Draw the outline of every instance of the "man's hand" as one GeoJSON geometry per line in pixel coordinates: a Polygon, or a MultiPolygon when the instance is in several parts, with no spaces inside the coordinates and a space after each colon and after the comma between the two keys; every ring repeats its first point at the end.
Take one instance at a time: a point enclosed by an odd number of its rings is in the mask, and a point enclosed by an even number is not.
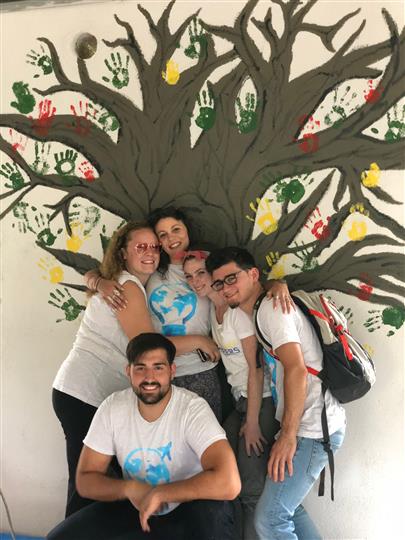
{"type": "Polygon", "coordinates": [[[153,488],[150,484],[147,483],[133,482],[129,480],[125,488],[125,496],[133,505],[137,510],[141,510],[140,509],[141,504],[145,498],[153,488]]]}
{"type": "Polygon", "coordinates": [[[296,450],[297,442],[295,435],[286,435],[281,432],[280,436],[274,443],[271,450],[268,465],[268,473],[270,478],[275,482],[284,481],[285,473],[285,466],[287,465],[289,476],[293,476],[293,465],[292,461],[296,450]]]}
{"type": "Polygon", "coordinates": [[[253,423],[245,422],[241,428],[239,434],[240,437],[244,436],[245,440],[246,451],[249,457],[251,456],[251,448],[257,456],[264,452],[264,448],[263,444],[267,444],[268,442],[262,434],[258,423],[253,423]]]}
{"type": "Polygon", "coordinates": [[[162,500],[162,494],[160,489],[157,487],[151,489],[147,495],[143,498],[140,505],[138,509],[139,513],[140,521],[142,529],[146,532],[150,532],[150,529],[148,521],[149,517],[157,512],[161,512],[167,507],[167,503],[162,500]]]}

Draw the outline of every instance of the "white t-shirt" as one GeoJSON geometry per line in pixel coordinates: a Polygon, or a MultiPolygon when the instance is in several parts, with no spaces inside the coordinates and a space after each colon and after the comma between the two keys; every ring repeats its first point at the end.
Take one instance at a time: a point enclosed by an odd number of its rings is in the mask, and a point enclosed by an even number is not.
{"type": "MultiPolygon", "coordinates": [[[[322,369],[322,350],[314,329],[298,307],[289,313],[283,313],[280,307],[273,309],[273,300],[264,298],[258,311],[258,324],[262,333],[271,344],[274,350],[287,343],[296,343],[300,344],[304,360],[306,366],[313,368],[319,371],[322,369]]],[[[307,393],[304,405],[304,409],[297,435],[310,438],[322,438],[321,414],[324,403],[321,386],[321,380],[308,372],[307,379],[307,393]]],[[[328,390],[325,395],[329,431],[331,435],[345,425],[345,410],[328,390]]],[[[284,409],[284,383],[283,379],[284,369],[280,361],[275,361],[277,398],[276,419],[282,421],[284,409]]]]}
{"type": "MultiPolygon", "coordinates": [[[[241,340],[247,337],[255,336],[255,332],[253,323],[251,319],[247,314],[240,310],[238,316],[233,309],[227,309],[224,314],[222,324],[218,323],[216,316],[214,303],[211,303],[211,311],[210,309],[212,335],[219,348],[226,373],[228,382],[231,386],[233,397],[237,401],[241,396],[247,398],[248,370],[248,365],[242,347],[241,340]]],[[[271,395],[268,369],[265,365],[265,373],[263,389],[263,397],[267,397],[271,395]]]]}
{"type": "MultiPolygon", "coordinates": [[[[209,302],[208,298],[201,298],[190,288],[185,279],[181,265],[170,264],[164,278],[157,272],[152,275],[147,284],[148,305],[156,332],[167,336],[198,335],[208,336],[210,331],[209,302]]],[[[217,365],[210,361],[202,362],[198,354],[194,352],[176,356],[175,362],[176,366],[176,376],[193,375],[213,368],[217,365]]]]}
{"type": "MultiPolygon", "coordinates": [[[[97,408],[105,398],[116,391],[128,388],[129,383],[125,370],[127,364],[126,349],[129,340],[122,328],[114,312],[102,298],[100,294],[95,294],[89,300],[72,349],[60,368],[53,383],[53,388],[72,396],[97,408]]],[[[145,290],[140,280],[135,276],[125,271],[117,278],[120,285],[130,280],[137,285],[146,297],[145,290]]]]}
{"type": "MultiPolygon", "coordinates": [[[[134,478],[154,486],[186,479],[202,472],[201,456],[208,447],[217,441],[226,439],[226,435],[206,401],[188,390],[172,386],[172,395],[168,404],[162,415],[155,422],[148,422],[141,415],[138,408],[138,399],[131,388],[111,395],[100,406],[94,417],[88,433],[83,441],[86,446],[105,455],[115,455],[122,469],[124,478],[134,478]]],[[[170,503],[163,513],[173,510],[180,503],[170,503]]]]}

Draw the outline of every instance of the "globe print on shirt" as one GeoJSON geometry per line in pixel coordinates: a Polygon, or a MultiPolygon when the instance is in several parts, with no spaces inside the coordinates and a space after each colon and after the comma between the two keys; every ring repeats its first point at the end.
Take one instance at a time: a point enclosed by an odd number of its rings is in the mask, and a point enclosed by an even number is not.
{"type": "Polygon", "coordinates": [[[169,443],[163,447],[153,448],[139,448],[135,449],[128,454],[125,460],[123,468],[124,476],[131,479],[136,479],[154,486],[164,483],[170,482],[170,473],[165,461],[172,461],[170,451],[172,446],[172,442],[169,443]]]}
{"type": "Polygon", "coordinates": [[[162,333],[169,336],[186,335],[186,323],[194,316],[197,306],[197,295],[185,284],[179,282],[175,284],[164,284],[153,290],[149,298],[149,305],[152,312],[159,320],[162,326],[162,333]]]}

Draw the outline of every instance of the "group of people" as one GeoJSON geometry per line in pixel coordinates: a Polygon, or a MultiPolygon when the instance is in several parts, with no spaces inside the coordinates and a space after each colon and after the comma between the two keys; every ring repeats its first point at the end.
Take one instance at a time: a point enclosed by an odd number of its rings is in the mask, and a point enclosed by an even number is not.
{"type": "Polygon", "coordinates": [[[178,209],[169,207],[153,211],[146,223],[128,223],[113,234],[99,269],[84,276],[91,295],[72,349],[58,371],[53,386],[53,406],[64,430],[69,474],[66,519],[47,535],[49,540],[188,539],[316,539],[321,537],[301,504],[328,460],[322,444],[321,410],[325,401],[333,452],[343,443],[345,422],[344,410],[328,391],[323,398],[320,380],[307,370],[321,366],[322,350],[312,327],[292,301],[286,283],[274,282],[257,312],[257,322],[275,352],[275,358],[258,345],[253,317],[254,305],[264,289],[253,257],[242,248],[222,248],[210,252],[196,248],[187,216],[178,209]],[[227,392],[221,379],[221,358],[233,404],[225,417],[221,398],[227,392]]]}

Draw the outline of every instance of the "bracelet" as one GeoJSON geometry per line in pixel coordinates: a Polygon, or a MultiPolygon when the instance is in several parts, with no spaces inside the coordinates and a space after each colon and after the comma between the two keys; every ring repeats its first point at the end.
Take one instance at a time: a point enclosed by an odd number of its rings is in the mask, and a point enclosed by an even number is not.
{"type": "Polygon", "coordinates": [[[95,292],[98,292],[98,286],[102,278],[102,276],[99,276],[96,280],[96,282],[95,282],[93,290],[95,290],[95,292]]]}

